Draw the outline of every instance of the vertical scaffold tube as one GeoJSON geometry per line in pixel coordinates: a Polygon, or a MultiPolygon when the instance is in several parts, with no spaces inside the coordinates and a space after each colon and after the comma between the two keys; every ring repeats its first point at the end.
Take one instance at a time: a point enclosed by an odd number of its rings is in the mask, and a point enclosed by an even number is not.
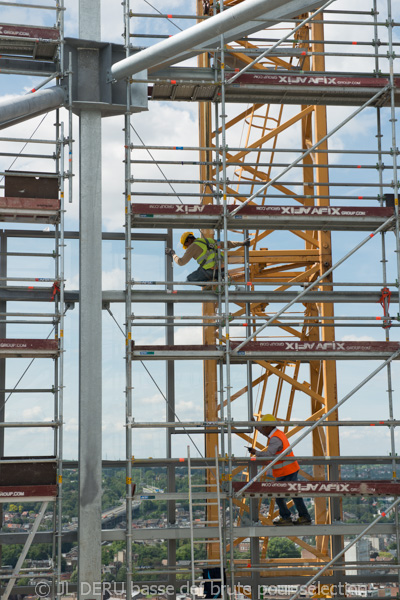
{"type": "MultiPolygon", "coordinates": [[[[126,548],[126,600],[130,600],[132,592],[132,490],[132,431],[129,426],[132,416],[132,386],[131,331],[132,326],[131,317],[131,282],[132,278],[131,265],[131,175],[131,136],[130,132],[131,124],[130,110],[131,94],[130,77],[126,81],[126,110],[124,122],[125,134],[125,291],[126,295],[125,312],[126,368],[126,431],[126,548]]],[[[126,57],[130,55],[130,0],[124,0],[124,32],[126,57]]]]}
{"type": "MultiPolygon", "coordinates": [[[[397,162],[398,150],[397,145],[396,122],[395,88],[394,73],[394,61],[395,57],[393,43],[393,28],[394,24],[392,10],[392,4],[391,0],[387,0],[387,18],[388,40],[389,79],[390,83],[390,111],[391,133],[392,140],[391,149],[392,153],[393,185],[396,221],[395,233],[396,243],[397,273],[398,282],[400,280],[400,229],[399,214],[398,191],[398,166],[397,162]]],[[[392,425],[390,428],[391,450],[391,454],[393,458],[392,467],[392,476],[395,481],[397,479],[395,437],[395,429],[392,425]]],[[[390,420],[394,419],[392,387],[392,374],[391,365],[389,364],[387,370],[388,383],[389,415],[390,420]]],[[[396,504],[395,509],[396,543],[397,556],[400,556],[400,531],[399,508],[396,504]]],[[[386,341],[389,341],[389,328],[386,328],[386,341]]],[[[398,571],[398,579],[400,587],[400,571],[398,571]]],[[[385,304],[385,312],[387,312],[387,304],[385,304]]],[[[385,268],[385,262],[382,263],[385,268]]]]}
{"type": "Polygon", "coordinates": [[[58,446],[57,450],[58,462],[58,499],[57,503],[58,507],[57,536],[57,566],[56,589],[55,596],[60,597],[62,591],[59,586],[61,579],[62,566],[61,562],[62,554],[62,531],[63,527],[62,514],[62,510],[63,494],[62,490],[63,476],[63,422],[64,418],[63,411],[64,385],[64,319],[65,313],[64,290],[64,263],[65,249],[64,226],[64,215],[65,181],[64,177],[65,151],[65,144],[64,125],[61,123],[61,130],[60,149],[61,153],[60,162],[60,166],[58,170],[61,174],[60,183],[60,221],[56,231],[56,279],[59,283],[58,315],[59,323],[59,356],[57,360],[58,370],[58,382],[56,387],[58,396],[57,419],[59,423],[58,432],[58,446]]]}
{"type": "MultiPolygon", "coordinates": [[[[234,537],[233,524],[232,465],[232,426],[231,401],[230,347],[229,301],[228,249],[228,231],[227,220],[228,216],[227,197],[227,161],[226,130],[225,74],[225,46],[224,35],[221,35],[220,42],[220,58],[221,110],[221,139],[222,161],[222,181],[223,203],[223,221],[224,243],[224,276],[223,283],[225,298],[224,314],[226,347],[226,378],[227,427],[228,482],[229,484],[229,541],[230,555],[229,559],[230,571],[230,582],[231,594],[234,594],[234,546],[233,541],[234,537]]],[[[221,0],[220,5],[221,13],[224,9],[224,2],[221,0]]],[[[224,587],[222,597],[226,598],[226,590],[224,587]]]]}

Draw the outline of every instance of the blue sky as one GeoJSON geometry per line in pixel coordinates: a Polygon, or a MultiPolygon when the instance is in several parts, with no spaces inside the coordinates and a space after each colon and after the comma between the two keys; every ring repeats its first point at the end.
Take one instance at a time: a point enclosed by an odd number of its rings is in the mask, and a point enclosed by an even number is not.
{"type": "MultiPolygon", "coordinates": [[[[124,406],[124,338],[108,313],[103,313],[103,445],[105,458],[123,458],[125,451],[124,406]]],[[[148,112],[132,117],[132,124],[147,145],[197,145],[197,103],[150,103],[148,112]]],[[[105,231],[122,231],[124,219],[123,121],[121,117],[103,119],[103,225],[105,231]]],[[[74,458],[77,454],[77,353],[78,306],[67,315],[65,330],[66,355],[65,364],[65,456],[74,458]]],[[[177,363],[176,412],[181,420],[203,418],[202,365],[191,362],[177,363]]],[[[386,373],[383,372],[344,406],[340,415],[346,419],[387,419],[386,373]]],[[[335,275],[335,281],[348,282],[382,281],[380,239],[376,238],[341,267],[335,275]]],[[[331,138],[328,146],[335,150],[376,148],[376,111],[368,108],[331,138]]],[[[164,420],[165,402],[140,364],[134,366],[134,413],[137,420],[164,420]]],[[[377,170],[355,168],[331,169],[331,195],[374,196],[378,190],[365,185],[377,182],[377,170]]],[[[375,428],[371,445],[371,429],[349,429],[341,432],[342,454],[386,454],[390,451],[388,430],[375,428]]],[[[52,413],[51,394],[38,396],[17,394],[7,402],[7,420],[48,420],[52,413]]],[[[164,266],[163,244],[134,242],[134,278],[162,280],[164,266]]],[[[119,242],[104,242],[103,263],[103,288],[107,290],[124,288],[123,244],[119,242]]],[[[51,433],[36,434],[25,430],[9,430],[6,439],[6,453],[11,454],[25,453],[26,444],[33,443],[37,454],[46,453],[52,448],[51,433]]],[[[338,363],[338,393],[340,398],[376,367],[373,361],[338,363]]],[[[103,40],[120,43],[123,23],[121,2],[102,1],[103,40]]],[[[134,435],[134,456],[163,456],[165,452],[165,437],[150,429],[134,435]]],[[[370,41],[373,33],[371,27],[327,25],[325,36],[327,40],[370,41]]],[[[327,57],[327,70],[340,72],[373,71],[374,65],[370,58],[327,57]]],[[[0,99],[28,92],[41,79],[0,75],[0,99]]],[[[10,258],[14,276],[25,277],[36,271],[40,277],[52,277],[52,261],[34,262],[10,258]]],[[[69,239],[66,249],[66,285],[68,289],[78,289],[78,243],[69,239]]],[[[52,380],[51,366],[35,361],[21,385],[29,387],[47,387],[52,380]]],[[[76,230],[78,226],[78,149],[75,141],[73,204],[66,207],[66,230],[76,230]]],[[[51,25],[51,16],[28,10],[23,17],[16,8],[2,8],[2,21],[19,23],[22,18],[36,24],[51,25]]],[[[334,260],[339,259],[365,236],[365,233],[333,233],[334,260]]],[[[169,35],[178,30],[164,19],[137,19],[132,22],[132,31],[151,31],[169,35]]],[[[383,329],[337,328],[336,339],[384,339],[383,329]]],[[[163,13],[193,13],[195,3],[178,0],[157,0],[156,8],[163,13]]],[[[302,241],[285,232],[275,232],[267,241],[269,249],[302,247],[302,241]]],[[[381,306],[336,305],[336,314],[373,316],[382,315],[381,306]]],[[[375,165],[377,156],[334,154],[330,162],[343,165],[375,165]]],[[[134,328],[134,336],[138,343],[163,343],[163,328],[142,328],[134,328]]],[[[70,0],[65,14],[66,36],[77,36],[77,0],[70,0]]],[[[9,337],[46,337],[50,330],[45,328],[13,326],[9,331],[9,337]]],[[[394,235],[390,233],[387,237],[388,279],[395,282],[397,275],[394,235]]],[[[180,343],[201,343],[201,328],[182,327],[177,329],[176,339],[180,343]]],[[[164,166],[163,170],[169,178],[198,178],[196,167],[164,166]]],[[[300,143],[300,130],[295,126],[279,137],[279,148],[292,148],[300,143]]],[[[29,137],[43,118],[39,118],[7,130],[7,135],[29,137]]],[[[351,108],[328,107],[328,120],[330,130],[352,112],[351,108]]],[[[23,360],[10,360],[8,387],[13,387],[26,366],[23,360]]],[[[391,148],[390,115],[388,109],[382,109],[383,149],[391,148]]],[[[49,113],[36,133],[40,137],[52,137],[55,113],[49,113]]],[[[293,418],[302,418],[309,413],[308,397],[298,395],[293,418]]],[[[159,174],[153,165],[133,167],[133,174],[141,178],[157,178],[159,174]]],[[[154,362],[147,365],[163,390],[165,380],[164,365],[154,362]]],[[[31,160],[20,158],[13,168],[47,170],[48,162],[38,165],[31,160]]],[[[228,132],[228,146],[239,146],[244,134],[238,125],[228,132]]],[[[244,385],[244,369],[234,366],[232,373],[234,391],[244,385]]],[[[162,306],[150,305],[133,307],[136,314],[162,314],[162,306]]],[[[368,51],[372,46],[327,46],[327,51],[368,51]]],[[[134,12],[156,12],[143,0],[134,0],[131,7],[134,12]]],[[[174,451],[177,455],[186,454],[186,436],[176,436],[174,451]]],[[[393,178],[390,158],[385,156],[384,181],[389,185],[393,178]]],[[[176,281],[185,280],[193,265],[182,268],[174,267],[176,281]]],[[[124,320],[123,305],[114,305],[111,310],[122,327],[124,320]]],[[[283,177],[283,181],[300,182],[301,170],[297,169],[283,177]]],[[[182,315],[199,314],[193,305],[178,305],[182,315]]],[[[241,402],[232,411],[236,419],[245,418],[245,405],[241,402]]],[[[351,0],[351,9],[366,11],[365,0],[351,0]]],[[[394,366],[394,397],[398,406],[398,367],[394,366]]],[[[284,110],[284,120],[297,113],[299,108],[287,106],[284,110]]],[[[386,0],[378,3],[382,22],[386,20],[386,0]]],[[[294,160],[296,154],[280,153],[279,162],[294,160]]],[[[180,253],[180,230],[174,233],[174,248],[180,253]]],[[[305,440],[298,449],[298,454],[307,454],[311,449],[305,440]]],[[[9,168],[10,158],[0,157],[0,170],[9,168]]],[[[135,184],[134,191],[138,195],[150,184],[135,184]]],[[[235,442],[235,454],[243,454],[242,442],[235,442]]],[[[334,8],[348,8],[348,2],[338,0],[334,8]]],[[[381,26],[379,33],[380,40],[386,40],[387,30],[381,26]]],[[[177,190],[198,190],[197,186],[176,186],[177,190]]],[[[398,329],[392,329],[391,340],[399,340],[398,329]]],[[[243,107],[228,107],[228,117],[243,107]]],[[[381,59],[381,71],[388,71],[387,60],[381,59]]],[[[78,137],[78,121],[74,119],[74,139],[78,137]]],[[[169,191],[167,185],[157,184],[156,190],[169,191]]],[[[151,151],[160,161],[166,153],[151,151]]],[[[187,153],[186,160],[197,159],[196,153],[187,153]]],[[[134,157],[145,158],[145,151],[137,151],[134,157]]],[[[190,22],[180,19],[179,27],[187,27],[190,22]]],[[[307,380],[307,366],[302,366],[303,379],[307,380]]],[[[340,206],[352,204],[344,201],[333,201],[340,206]]],[[[275,337],[282,333],[274,329],[269,335],[275,337]]],[[[238,234],[231,234],[229,239],[239,239],[238,234]]],[[[393,305],[392,315],[400,311],[393,305]]],[[[18,153],[21,144],[12,146],[18,153]]],[[[134,134],[133,143],[140,143],[134,134]]],[[[143,46],[148,40],[139,39],[143,46]]],[[[375,200],[368,205],[376,206],[375,200]]]]}

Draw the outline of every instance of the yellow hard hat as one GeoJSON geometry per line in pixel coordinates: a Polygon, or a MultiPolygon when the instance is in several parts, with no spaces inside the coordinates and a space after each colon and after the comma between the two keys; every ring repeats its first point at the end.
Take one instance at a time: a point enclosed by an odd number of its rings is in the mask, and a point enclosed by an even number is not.
{"type": "Polygon", "coordinates": [[[260,421],[276,421],[277,419],[274,415],[270,414],[266,414],[261,416],[260,421]]]}
{"type": "Polygon", "coordinates": [[[191,236],[195,237],[193,233],[194,232],[186,232],[182,234],[180,241],[184,249],[188,248],[187,247],[187,243],[186,245],[187,238],[191,236]]]}
{"type": "MultiPolygon", "coordinates": [[[[325,598],[325,599],[334,597],[333,596],[334,590],[334,585],[330,585],[326,584],[322,586],[322,590],[320,589],[312,595],[313,600],[314,599],[325,598]]],[[[318,588],[320,587],[318,584],[318,588]]]]}

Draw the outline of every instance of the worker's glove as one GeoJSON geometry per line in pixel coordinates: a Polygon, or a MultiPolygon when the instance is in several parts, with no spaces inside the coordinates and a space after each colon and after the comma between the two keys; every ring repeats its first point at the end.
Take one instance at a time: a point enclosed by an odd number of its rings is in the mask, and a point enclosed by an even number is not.
{"type": "Polygon", "coordinates": [[[243,246],[248,247],[249,247],[251,242],[251,238],[249,237],[250,238],[246,238],[243,243],[243,246]]]}
{"type": "Polygon", "coordinates": [[[174,249],[170,248],[166,247],[168,248],[165,248],[165,254],[168,255],[172,256],[176,254],[175,253],[174,249]]]}
{"type": "Polygon", "coordinates": [[[247,447],[248,452],[252,455],[254,456],[256,453],[256,449],[251,447],[247,447]]]}

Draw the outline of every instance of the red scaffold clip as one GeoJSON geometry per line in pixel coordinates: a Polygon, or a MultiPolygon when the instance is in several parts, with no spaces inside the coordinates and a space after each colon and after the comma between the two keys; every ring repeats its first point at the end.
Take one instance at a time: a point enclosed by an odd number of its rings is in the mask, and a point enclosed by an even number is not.
{"type": "Polygon", "coordinates": [[[51,300],[49,301],[53,301],[58,293],[60,292],[60,283],[56,281],[53,283],[51,300]]]}
{"type": "Polygon", "coordinates": [[[389,311],[391,296],[391,292],[389,288],[387,287],[383,287],[381,291],[382,292],[381,296],[380,301],[379,301],[383,309],[384,317],[384,323],[383,328],[388,330],[391,326],[391,321],[389,315],[389,311]]]}

